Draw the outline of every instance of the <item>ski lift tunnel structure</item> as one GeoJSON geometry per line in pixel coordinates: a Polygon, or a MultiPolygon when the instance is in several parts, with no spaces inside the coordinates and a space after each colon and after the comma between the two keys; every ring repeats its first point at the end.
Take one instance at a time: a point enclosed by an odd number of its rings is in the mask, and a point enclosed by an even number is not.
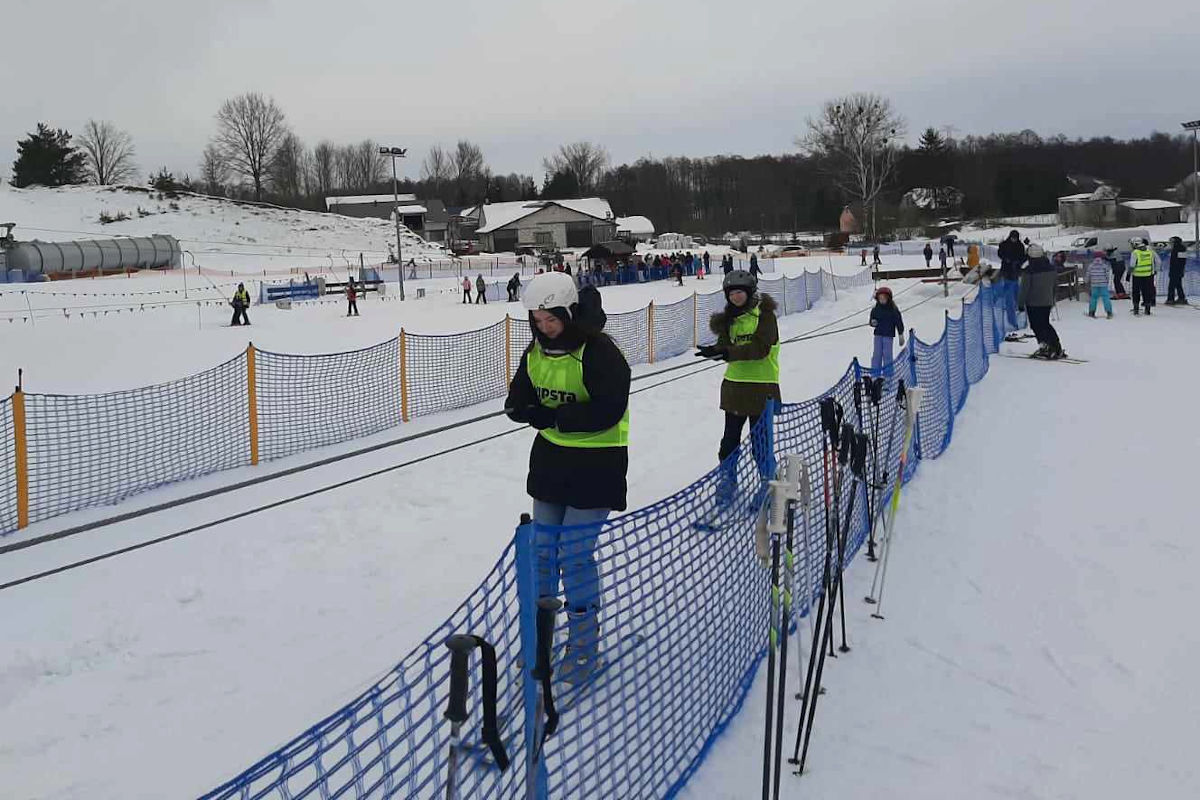
{"type": "Polygon", "coordinates": [[[30,241],[14,241],[10,235],[0,239],[0,278],[10,282],[34,281],[55,278],[86,277],[90,275],[114,273],[132,269],[177,268],[181,266],[182,252],[179,241],[173,236],[157,234],[145,237],[123,237],[107,239],[82,239],[56,242],[30,241]]]}

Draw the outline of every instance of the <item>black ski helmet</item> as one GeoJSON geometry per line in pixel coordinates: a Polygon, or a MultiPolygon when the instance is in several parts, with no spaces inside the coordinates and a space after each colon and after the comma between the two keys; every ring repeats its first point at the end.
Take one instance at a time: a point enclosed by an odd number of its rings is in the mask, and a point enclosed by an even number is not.
{"type": "Polygon", "coordinates": [[[753,295],[757,289],[757,278],[747,270],[732,270],[724,277],[722,287],[724,293],[728,296],[729,292],[733,290],[740,290],[744,291],[749,295],[753,295]]]}

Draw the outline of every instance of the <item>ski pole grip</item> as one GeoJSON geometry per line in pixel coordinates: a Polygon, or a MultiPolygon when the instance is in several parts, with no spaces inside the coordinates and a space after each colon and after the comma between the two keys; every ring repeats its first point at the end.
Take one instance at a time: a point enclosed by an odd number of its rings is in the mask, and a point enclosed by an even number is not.
{"type": "Polygon", "coordinates": [[[812,488],[808,460],[798,459],[801,463],[801,472],[799,484],[799,491],[801,502],[807,507],[811,502],[812,488]]]}
{"type": "Polygon", "coordinates": [[[861,480],[865,473],[866,454],[869,443],[869,437],[864,434],[854,434],[851,450],[851,473],[861,480]]]}
{"type": "Polygon", "coordinates": [[[563,607],[561,601],[554,597],[542,597],[537,602],[536,627],[537,643],[536,661],[533,676],[538,679],[542,679],[551,675],[551,655],[555,625],[558,611],[563,607]]]}
{"type": "Polygon", "coordinates": [[[824,397],[819,402],[819,407],[821,423],[825,432],[836,445],[838,425],[835,412],[835,400],[831,397],[824,397]]]}
{"type": "Polygon", "coordinates": [[[475,637],[463,634],[451,635],[444,643],[451,653],[450,674],[450,692],[445,718],[455,723],[465,722],[468,717],[466,705],[468,690],[468,673],[470,652],[478,645],[475,637]]]}
{"type": "Polygon", "coordinates": [[[844,465],[849,460],[852,441],[855,435],[852,424],[846,423],[842,426],[838,454],[838,463],[844,465]]]}

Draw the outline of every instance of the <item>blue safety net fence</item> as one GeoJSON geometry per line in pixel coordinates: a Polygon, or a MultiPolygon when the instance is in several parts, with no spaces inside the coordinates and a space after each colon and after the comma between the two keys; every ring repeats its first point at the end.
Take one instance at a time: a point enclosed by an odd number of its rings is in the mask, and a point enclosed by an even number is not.
{"type": "Polygon", "coordinates": [[[770,608],[769,577],[755,532],[767,499],[767,480],[785,453],[804,456],[812,477],[813,501],[797,520],[793,609],[797,619],[810,613],[823,588],[826,518],[835,506],[850,523],[841,568],[850,563],[868,536],[871,519],[899,481],[913,478],[921,459],[937,457],[950,445],[955,417],[1008,330],[1007,295],[984,286],[956,319],[947,315],[941,336],[928,344],[914,333],[885,373],[878,404],[862,388],[863,369],[856,360],[824,395],[765,414],[740,448],[719,466],[670,497],[597,525],[569,527],[523,524],[481,586],[381,681],[347,705],[204,797],[209,799],[430,798],[446,796],[449,779],[463,798],[670,798],[677,794],[742,705],[766,650],[770,608]],[[563,584],[573,586],[572,609],[596,607],[595,616],[557,613],[552,660],[562,664],[568,643],[593,645],[601,657],[583,677],[558,669],[552,684],[559,728],[538,747],[542,714],[533,677],[536,599],[548,589],[539,585],[539,567],[557,560],[563,584]],[[450,772],[450,723],[443,718],[449,691],[449,653],[443,642],[453,633],[472,633],[495,645],[498,659],[497,707],[500,735],[512,764],[502,772],[480,740],[482,691],[479,655],[472,656],[466,725],[453,776],[450,772]],[[863,482],[854,480],[828,454],[817,403],[828,395],[843,407],[846,422],[872,438],[863,482]],[[905,474],[901,475],[904,416],[899,382],[925,390],[905,474]]]}

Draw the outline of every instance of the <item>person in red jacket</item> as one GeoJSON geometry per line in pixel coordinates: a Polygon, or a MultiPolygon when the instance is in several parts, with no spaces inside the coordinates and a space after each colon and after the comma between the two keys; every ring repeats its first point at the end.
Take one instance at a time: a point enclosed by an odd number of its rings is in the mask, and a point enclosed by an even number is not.
{"type": "Polygon", "coordinates": [[[348,283],[346,290],[346,296],[348,304],[347,316],[359,316],[356,300],[357,300],[357,291],[352,277],[348,283]]]}

